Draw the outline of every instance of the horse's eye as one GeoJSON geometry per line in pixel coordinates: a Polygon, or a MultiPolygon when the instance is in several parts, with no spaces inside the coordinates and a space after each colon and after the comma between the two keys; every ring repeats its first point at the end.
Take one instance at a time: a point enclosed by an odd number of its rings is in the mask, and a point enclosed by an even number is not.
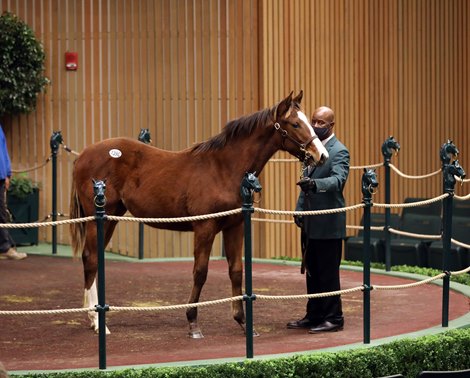
{"type": "Polygon", "coordinates": [[[300,126],[300,124],[298,123],[296,123],[294,124],[293,125],[294,128],[299,128],[300,126]]]}

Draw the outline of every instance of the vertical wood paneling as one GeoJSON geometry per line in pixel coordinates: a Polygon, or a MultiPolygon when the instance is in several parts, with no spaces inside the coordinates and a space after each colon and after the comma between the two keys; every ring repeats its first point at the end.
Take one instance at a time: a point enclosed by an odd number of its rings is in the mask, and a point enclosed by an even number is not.
{"type": "MultiPolygon", "coordinates": [[[[0,0],[1,10],[14,12],[33,28],[46,49],[46,73],[52,81],[46,93],[39,96],[37,110],[28,116],[2,118],[15,170],[42,164],[50,154],[49,139],[53,131],[61,131],[66,145],[78,152],[88,144],[113,136],[137,137],[141,128],[150,128],[153,146],[178,151],[218,133],[228,120],[274,104],[293,91],[304,90],[304,110],[309,117],[315,108],[325,103],[336,111],[338,137],[350,148],[352,166],[380,163],[383,159],[379,147],[390,134],[402,144],[402,150],[391,162],[408,175],[421,175],[439,169],[438,151],[444,141],[451,137],[461,150],[460,163],[469,171],[469,79],[467,65],[469,59],[468,2],[464,0],[356,0],[259,0],[147,0],[136,2],[121,0],[61,0],[16,1],[0,0]],[[64,54],[67,50],[79,53],[79,69],[75,72],[64,71],[64,54]]],[[[293,210],[298,193],[299,162],[269,162],[261,178],[263,192],[259,206],[270,209],[293,210]]],[[[255,256],[299,256],[298,229],[292,224],[255,222],[255,256]]],[[[191,256],[192,235],[151,229],[145,227],[145,254],[149,257],[191,256]]],[[[434,197],[441,192],[441,176],[420,180],[404,179],[392,173],[392,202],[398,203],[408,196],[434,197]]],[[[67,214],[74,155],[61,150],[59,154],[59,212],[67,214]]],[[[110,245],[110,250],[133,256],[137,255],[137,224],[121,223],[110,245]]],[[[40,218],[46,217],[51,211],[51,168],[50,164],[28,174],[41,183],[40,218]]],[[[352,170],[346,189],[348,205],[361,202],[360,182],[362,170],[352,170]]],[[[347,213],[348,224],[358,224],[362,211],[347,213]]],[[[68,243],[68,227],[59,227],[59,242],[68,243]]],[[[39,228],[40,240],[51,240],[51,228],[39,228]]],[[[456,193],[462,195],[469,192],[468,185],[456,186],[456,193]]],[[[384,202],[384,188],[380,189],[374,201],[384,202]]],[[[220,253],[221,238],[215,241],[214,254],[220,253]]],[[[281,151],[274,158],[292,158],[281,151]]],[[[378,168],[379,179],[383,181],[383,170],[378,168]]]]}
{"type": "MultiPolygon", "coordinates": [[[[386,1],[380,2],[365,0],[351,2],[338,0],[328,1],[316,0],[301,2],[263,2],[263,33],[262,38],[264,66],[263,105],[268,105],[286,95],[269,89],[270,83],[285,80],[277,85],[287,90],[299,87],[295,73],[303,72],[303,88],[307,88],[305,110],[310,115],[313,109],[322,104],[330,105],[336,112],[337,122],[336,134],[350,148],[352,165],[374,164],[384,161],[380,149],[382,142],[391,134],[402,144],[402,152],[391,161],[406,174],[419,175],[435,171],[440,167],[438,152],[442,143],[450,137],[462,148],[468,145],[468,134],[460,122],[468,120],[468,71],[464,67],[468,52],[468,29],[461,20],[468,19],[468,4],[464,1],[447,2],[437,1],[386,1]],[[272,49],[297,58],[282,60],[290,64],[283,70],[285,74],[279,78],[275,63],[271,65],[272,49]],[[297,51],[303,42],[298,44],[288,37],[291,30],[307,30],[297,38],[309,40],[305,43],[310,49],[307,60],[297,51]],[[295,18],[295,28],[280,29],[274,25],[291,24],[295,18]],[[296,16],[300,8],[309,14],[305,18],[296,16]],[[302,23],[309,23],[307,29],[302,23]]],[[[441,193],[441,175],[422,180],[404,179],[392,173],[392,202],[398,203],[408,196],[433,197],[441,193]]],[[[270,208],[278,205],[278,187],[281,183],[287,192],[295,184],[294,180],[290,180],[270,163],[264,173],[265,189],[264,197],[270,208]]],[[[352,170],[346,189],[347,204],[359,203],[362,197],[360,186],[361,170],[352,170]]],[[[299,254],[297,246],[282,252],[273,244],[272,255],[299,254]]],[[[349,224],[358,224],[362,213],[358,211],[347,215],[349,224]]],[[[266,226],[266,239],[274,239],[273,232],[280,232],[273,226],[266,226]]],[[[293,209],[294,205],[287,196],[280,208],[293,209]]],[[[384,187],[376,196],[376,201],[384,202],[384,187]]],[[[469,158],[461,153],[460,160],[464,167],[469,158]]],[[[287,225],[283,231],[296,235],[287,225]]],[[[383,172],[378,168],[379,179],[383,179],[383,172]]]]}

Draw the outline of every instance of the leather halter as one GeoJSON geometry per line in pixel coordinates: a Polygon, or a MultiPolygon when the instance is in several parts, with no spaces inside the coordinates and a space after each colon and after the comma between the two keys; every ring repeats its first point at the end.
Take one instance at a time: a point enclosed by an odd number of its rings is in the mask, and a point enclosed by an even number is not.
{"type": "Polygon", "coordinates": [[[313,136],[303,143],[301,143],[293,138],[293,137],[289,135],[288,131],[282,128],[278,122],[277,121],[274,125],[275,130],[281,133],[282,139],[282,149],[286,151],[285,144],[285,140],[288,139],[304,153],[305,155],[304,159],[302,160],[298,154],[294,155],[301,161],[305,161],[309,159],[307,158],[312,158],[311,154],[306,150],[306,148],[313,140],[318,138],[318,136],[313,136]]]}

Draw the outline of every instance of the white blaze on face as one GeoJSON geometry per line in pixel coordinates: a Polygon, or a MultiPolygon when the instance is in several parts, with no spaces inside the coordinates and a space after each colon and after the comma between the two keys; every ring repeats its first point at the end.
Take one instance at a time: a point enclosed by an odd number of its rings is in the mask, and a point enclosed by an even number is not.
{"type": "MultiPolygon", "coordinates": [[[[320,156],[322,155],[326,158],[330,157],[326,149],[321,141],[317,138],[315,138],[312,143],[314,144],[316,148],[319,152],[320,156]]],[[[297,112],[299,119],[300,119],[307,125],[313,138],[316,135],[313,128],[310,123],[308,119],[304,113],[300,111],[297,112]]]]}
{"type": "Polygon", "coordinates": [[[310,131],[312,138],[315,134],[313,128],[310,123],[307,117],[302,111],[298,111],[297,114],[299,119],[301,119],[308,127],[310,131]]]}

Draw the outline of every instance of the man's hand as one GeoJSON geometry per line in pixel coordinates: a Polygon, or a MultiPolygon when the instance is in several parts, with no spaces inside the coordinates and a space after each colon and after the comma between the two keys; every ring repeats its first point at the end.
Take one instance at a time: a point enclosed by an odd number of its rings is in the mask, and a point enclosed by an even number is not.
{"type": "Polygon", "coordinates": [[[294,223],[300,228],[304,227],[303,226],[303,216],[299,215],[295,215],[293,216],[294,220],[294,223]]]}
{"type": "Polygon", "coordinates": [[[299,182],[298,180],[297,185],[299,185],[302,191],[307,192],[311,191],[315,191],[316,186],[314,180],[308,177],[303,177],[299,182]]]}

